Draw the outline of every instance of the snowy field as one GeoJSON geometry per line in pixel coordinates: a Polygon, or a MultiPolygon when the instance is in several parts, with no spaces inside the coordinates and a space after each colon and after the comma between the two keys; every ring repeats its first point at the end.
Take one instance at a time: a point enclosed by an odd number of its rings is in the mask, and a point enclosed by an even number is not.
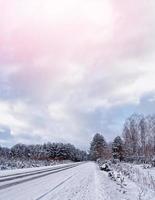
{"type": "Polygon", "coordinates": [[[126,176],[122,175],[123,177],[123,182],[120,182],[118,177],[115,181],[108,176],[108,172],[100,171],[98,166],[92,162],[87,162],[85,163],[78,163],[62,165],[51,167],[45,167],[34,169],[13,170],[9,171],[2,171],[0,175],[0,200],[155,200],[155,192],[146,186],[144,191],[140,184],[126,176]]]}

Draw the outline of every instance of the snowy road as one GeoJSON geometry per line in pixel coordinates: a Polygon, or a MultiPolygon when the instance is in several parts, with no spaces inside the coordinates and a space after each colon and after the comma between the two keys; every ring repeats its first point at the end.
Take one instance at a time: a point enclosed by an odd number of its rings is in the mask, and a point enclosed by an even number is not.
{"type": "Polygon", "coordinates": [[[38,179],[42,177],[44,177],[50,175],[54,173],[57,173],[74,167],[80,165],[78,164],[68,164],[70,165],[65,165],[61,166],[53,167],[37,170],[32,171],[28,172],[12,173],[14,174],[4,175],[0,176],[0,191],[6,188],[8,188],[12,186],[18,185],[22,183],[28,182],[32,180],[38,179]]]}
{"type": "Polygon", "coordinates": [[[117,199],[122,200],[128,199],[137,200],[138,196],[138,187],[131,182],[127,182],[128,187],[125,189],[121,189],[114,181],[110,180],[106,172],[100,171],[95,163],[91,162],[86,162],[88,163],[76,164],[61,165],[54,167],[47,167],[33,170],[16,170],[15,174],[4,174],[0,173],[0,200],[113,200],[117,199]]]}

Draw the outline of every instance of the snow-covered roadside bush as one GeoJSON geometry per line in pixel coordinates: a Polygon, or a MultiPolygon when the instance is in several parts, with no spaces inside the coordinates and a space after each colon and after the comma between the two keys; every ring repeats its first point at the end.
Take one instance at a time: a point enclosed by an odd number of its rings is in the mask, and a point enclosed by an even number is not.
{"type": "Polygon", "coordinates": [[[107,172],[108,177],[118,185],[119,187],[117,188],[119,192],[123,193],[124,195],[127,192],[126,189],[127,184],[125,182],[125,176],[120,172],[119,172],[113,168],[113,165],[115,164],[112,164],[113,162],[109,160],[105,160],[99,159],[98,158],[97,163],[99,166],[100,170],[107,172]]]}
{"type": "Polygon", "coordinates": [[[108,175],[111,179],[112,180],[118,182],[116,183],[122,187],[120,188],[125,188],[123,187],[127,185],[125,183],[124,180],[125,182],[125,177],[123,176],[121,172],[113,171],[112,171],[108,173],[108,175]]]}
{"type": "Polygon", "coordinates": [[[113,165],[112,168],[119,173],[121,173],[132,181],[139,185],[142,189],[144,186],[146,190],[147,188],[155,191],[155,178],[148,172],[149,173],[144,173],[138,168],[137,168],[133,165],[124,163],[120,163],[120,164],[113,165]]]}

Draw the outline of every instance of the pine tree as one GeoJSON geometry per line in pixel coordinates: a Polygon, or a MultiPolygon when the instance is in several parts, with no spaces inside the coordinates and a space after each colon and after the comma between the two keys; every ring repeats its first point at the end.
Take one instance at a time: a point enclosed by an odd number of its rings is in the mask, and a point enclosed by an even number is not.
{"type": "Polygon", "coordinates": [[[121,162],[123,159],[123,142],[120,136],[117,136],[114,140],[112,144],[112,154],[114,159],[119,159],[121,162]]]}
{"type": "Polygon", "coordinates": [[[91,141],[90,152],[90,159],[96,161],[96,160],[102,158],[100,159],[106,158],[107,150],[107,144],[104,138],[101,134],[97,133],[93,138],[92,143],[91,141]]]}

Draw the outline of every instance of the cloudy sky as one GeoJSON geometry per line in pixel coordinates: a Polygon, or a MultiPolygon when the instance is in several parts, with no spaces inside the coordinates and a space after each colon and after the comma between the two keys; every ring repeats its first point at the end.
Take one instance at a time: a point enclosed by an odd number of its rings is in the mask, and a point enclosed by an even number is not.
{"type": "Polygon", "coordinates": [[[0,0],[0,144],[4,146],[10,146],[18,142],[27,143],[42,143],[48,141],[55,141],[70,142],[82,148],[87,148],[92,135],[97,132],[103,133],[105,137],[109,142],[115,135],[121,134],[123,124],[126,117],[135,112],[146,114],[155,113],[155,0],[149,0],[48,0],[0,0]]]}

